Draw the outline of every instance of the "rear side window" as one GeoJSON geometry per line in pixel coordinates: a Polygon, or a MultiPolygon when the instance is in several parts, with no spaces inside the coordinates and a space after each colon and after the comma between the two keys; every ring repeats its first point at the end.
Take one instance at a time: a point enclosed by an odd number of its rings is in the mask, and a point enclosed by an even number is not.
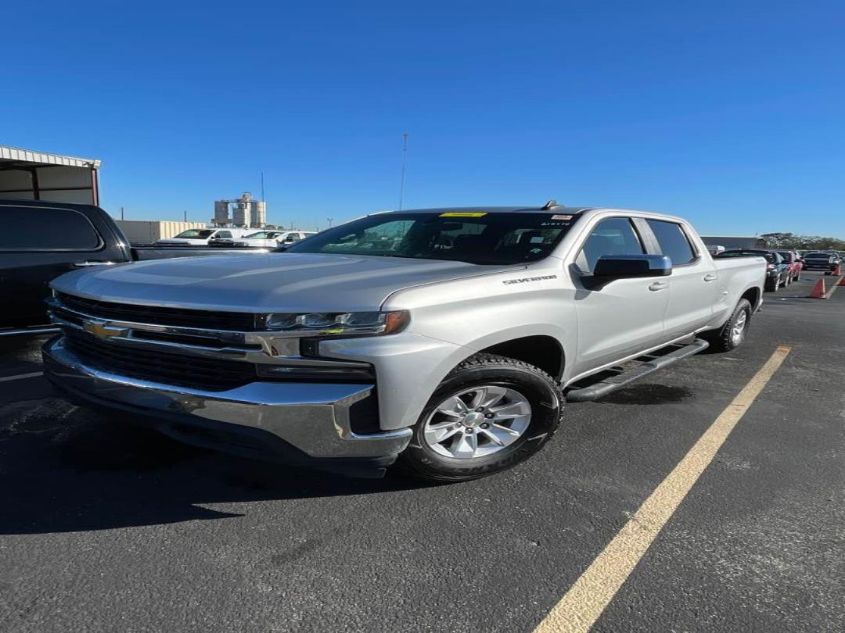
{"type": "Polygon", "coordinates": [[[603,256],[620,255],[637,255],[645,253],[642,243],[631,222],[628,218],[611,218],[600,221],[592,230],[576,260],[577,267],[583,272],[592,273],[599,258],[603,256]]]}
{"type": "Polygon", "coordinates": [[[5,228],[0,234],[0,251],[89,251],[98,250],[103,243],[97,231],[86,216],[81,212],[68,208],[0,206],[0,222],[5,228]]]}
{"type": "Polygon", "coordinates": [[[673,266],[688,264],[696,259],[696,255],[688,239],[681,226],[674,222],[650,219],[646,219],[648,224],[656,238],[662,254],[669,257],[671,259],[673,266]]]}

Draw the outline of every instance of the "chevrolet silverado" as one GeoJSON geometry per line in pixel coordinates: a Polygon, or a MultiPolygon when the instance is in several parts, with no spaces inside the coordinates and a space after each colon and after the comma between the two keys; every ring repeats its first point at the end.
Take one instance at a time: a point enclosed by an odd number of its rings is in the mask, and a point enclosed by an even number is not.
{"type": "Polygon", "coordinates": [[[639,377],[707,348],[728,351],[744,342],[752,316],[762,303],[767,261],[757,257],[713,260],[693,227],[680,217],[608,208],[564,207],[552,201],[541,207],[433,209],[372,214],[305,239],[282,253],[154,261],[74,271],[52,282],[51,317],[63,333],[44,345],[45,374],[73,400],[113,411],[115,424],[129,416],[183,441],[247,455],[361,474],[380,474],[392,464],[421,479],[459,482],[499,471],[526,460],[552,438],[561,421],[564,402],[594,400],[639,377]]]}

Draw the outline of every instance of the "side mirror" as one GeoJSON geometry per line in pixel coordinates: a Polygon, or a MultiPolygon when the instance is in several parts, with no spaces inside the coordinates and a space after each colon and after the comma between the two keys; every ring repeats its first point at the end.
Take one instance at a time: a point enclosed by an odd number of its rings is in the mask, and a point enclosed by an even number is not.
{"type": "Polygon", "coordinates": [[[609,256],[601,256],[596,263],[592,277],[583,278],[590,280],[589,285],[593,287],[604,285],[619,279],[658,277],[667,276],[672,273],[672,265],[670,257],[659,255],[613,255],[609,256]]]}

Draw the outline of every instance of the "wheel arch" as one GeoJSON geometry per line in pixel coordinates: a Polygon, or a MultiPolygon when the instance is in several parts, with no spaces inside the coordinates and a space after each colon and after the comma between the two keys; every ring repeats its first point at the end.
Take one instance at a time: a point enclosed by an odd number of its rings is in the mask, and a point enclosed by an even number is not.
{"type": "Polygon", "coordinates": [[[536,334],[508,339],[488,346],[474,353],[486,353],[504,356],[525,362],[541,369],[557,381],[561,381],[566,362],[566,355],[562,345],[559,340],[552,336],[536,334]]]}
{"type": "Polygon", "coordinates": [[[744,299],[748,300],[752,307],[752,312],[757,310],[761,296],[761,289],[755,286],[749,288],[741,295],[740,299],[744,299]]]}

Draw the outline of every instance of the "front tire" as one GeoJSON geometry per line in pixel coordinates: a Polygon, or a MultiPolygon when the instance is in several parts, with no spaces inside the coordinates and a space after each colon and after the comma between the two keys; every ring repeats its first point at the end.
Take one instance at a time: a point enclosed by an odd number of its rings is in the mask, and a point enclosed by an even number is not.
{"type": "Polygon", "coordinates": [[[398,467],[415,478],[438,482],[454,482],[470,480],[505,470],[527,459],[539,450],[554,434],[561,420],[563,397],[560,387],[552,377],[533,365],[507,357],[489,354],[477,354],[458,365],[440,384],[417,420],[410,446],[399,456],[398,467]]]}
{"type": "Polygon", "coordinates": [[[752,311],[752,307],[749,301],[745,299],[741,299],[729,319],[720,329],[702,334],[702,338],[709,342],[711,350],[717,352],[726,352],[734,350],[744,342],[750,325],[752,311]]]}

